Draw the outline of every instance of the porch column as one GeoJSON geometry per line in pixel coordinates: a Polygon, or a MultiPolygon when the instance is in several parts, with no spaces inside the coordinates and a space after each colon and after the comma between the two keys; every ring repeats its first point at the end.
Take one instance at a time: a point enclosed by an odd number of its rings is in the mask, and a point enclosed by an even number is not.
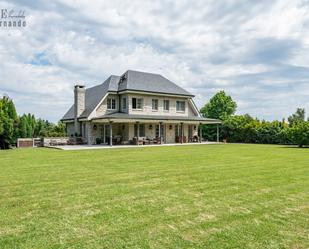
{"type": "Polygon", "coordinates": [[[110,146],[112,146],[112,122],[110,122],[110,146]]]}
{"type": "Polygon", "coordinates": [[[103,142],[105,145],[106,141],[106,124],[104,124],[103,127],[103,142]]]}
{"type": "Polygon", "coordinates": [[[217,124],[217,142],[219,142],[219,124],[217,124]]]}
{"type": "Polygon", "coordinates": [[[181,123],[180,126],[180,134],[181,140],[180,138],[181,141],[181,145],[183,142],[183,123],[181,123]]]}
{"type": "Polygon", "coordinates": [[[159,134],[160,144],[161,142],[161,122],[159,122],[159,134]]]}
{"type": "Polygon", "coordinates": [[[200,131],[199,140],[200,144],[202,141],[202,125],[200,122],[199,127],[199,133],[200,131]]]}
{"type": "Polygon", "coordinates": [[[160,144],[162,144],[162,135],[164,134],[161,134],[161,128],[162,122],[158,123],[161,125],[159,125],[160,137],[160,144]]]}
{"type": "Polygon", "coordinates": [[[136,122],[137,128],[137,147],[139,144],[139,130],[140,126],[139,128],[139,122],[136,122]]]}

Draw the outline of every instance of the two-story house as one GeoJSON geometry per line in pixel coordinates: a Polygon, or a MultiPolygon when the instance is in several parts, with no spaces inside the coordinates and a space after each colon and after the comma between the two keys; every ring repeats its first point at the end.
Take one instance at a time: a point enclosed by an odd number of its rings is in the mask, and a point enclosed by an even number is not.
{"type": "Polygon", "coordinates": [[[87,89],[81,85],[76,85],[74,89],[74,103],[61,120],[66,123],[68,136],[81,137],[89,144],[137,144],[198,142],[200,139],[198,131],[202,124],[217,124],[222,123],[218,120],[205,118],[201,116],[193,100],[193,95],[164,77],[158,74],[148,73],[129,70],[120,76],[111,76],[101,84],[87,89]]]}

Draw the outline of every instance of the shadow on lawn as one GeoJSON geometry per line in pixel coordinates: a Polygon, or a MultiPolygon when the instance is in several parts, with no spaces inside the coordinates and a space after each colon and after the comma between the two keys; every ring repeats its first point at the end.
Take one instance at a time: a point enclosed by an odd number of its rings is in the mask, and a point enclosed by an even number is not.
{"type": "Polygon", "coordinates": [[[303,146],[301,147],[297,145],[283,145],[281,146],[280,147],[280,148],[295,149],[309,149],[309,146],[303,146]]]}

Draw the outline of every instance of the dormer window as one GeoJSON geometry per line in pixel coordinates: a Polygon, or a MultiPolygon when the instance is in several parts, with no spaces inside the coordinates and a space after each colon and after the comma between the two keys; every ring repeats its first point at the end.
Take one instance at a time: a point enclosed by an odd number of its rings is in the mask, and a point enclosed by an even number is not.
{"type": "Polygon", "coordinates": [[[119,83],[123,83],[121,82],[125,81],[126,77],[125,73],[123,76],[121,76],[119,83]]]}
{"type": "Polygon", "coordinates": [[[112,98],[108,98],[107,101],[107,109],[110,110],[115,110],[116,108],[116,99],[112,98]]]}

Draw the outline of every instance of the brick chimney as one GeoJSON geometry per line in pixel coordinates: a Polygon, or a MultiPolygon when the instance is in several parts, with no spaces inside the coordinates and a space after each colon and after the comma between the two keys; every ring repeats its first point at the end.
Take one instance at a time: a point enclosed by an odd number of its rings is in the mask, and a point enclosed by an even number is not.
{"type": "Polygon", "coordinates": [[[75,85],[74,88],[74,119],[75,133],[80,134],[81,132],[80,123],[79,125],[78,118],[82,113],[85,109],[85,94],[86,90],[84,85],[75,85]]]}

